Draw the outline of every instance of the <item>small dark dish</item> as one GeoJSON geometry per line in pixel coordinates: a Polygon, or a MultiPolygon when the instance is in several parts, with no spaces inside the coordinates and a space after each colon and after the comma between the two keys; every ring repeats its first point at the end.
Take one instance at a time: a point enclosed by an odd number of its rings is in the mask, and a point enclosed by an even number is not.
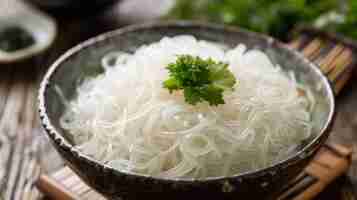
{"type": "Polygon", "coordinates": [[[38,55],[42,53],[50,47],[53,43],[56,37],[57,33],[57,24],[52,18],[37,11],[33,10],[34,11],[20,11],[15,14],[0,18],[0,37],[0,64],[7,64],[20,62],[29,59],[38,55]],[[10,29],[17,29],[26,32],[31,41],[28,41],[20,45],[15,43],[20,43],[21,37],[16,36],[16,32],[8,33],[4,34],[5,31],[10,29]],[[6,50],[6,49],[8,45],[17,47],[9,51],[6,50]]]}
{"type": "Polygon", "coordinates": [[[213,199],[271,199],[294,177],[300,173],[326,140],[330,132],[334,114],[334,96],[327,79],[314,64],[310,62],[300,54],[290,49],[283,44],[271,38],[244,30],[224,26],[187,22],[161,22],[132,26],[98,36],[75,47],[66,53],[51,66],[42,83],[39,96],[40,103],[39,107],[42,124],[55,147],[71,168],[86,182],[97,191],[112,199],[117,199],[121,197],[125,199],[198,199],[202,198],[213,199]],[[262,169],[228,177],[209,178],[201,180],[187,179],[180,179],[170,180],[135,174],[130,174],[119,171],[100,163],[93,159],[83,154],[73,147],[71,139],[67,133],[59,126],[59,119],[64,109],[53,86],[58,85],[63,91],[65,96],[70,99],[75,95],[75,84],[78,79],[89,75],[99,67],[99,58],[109,51],[118,50],[132,52],[141,45],[157,41],[164,36],[173,36],[179,34],[190,34],[200,39],[222,43],[232,47],[239,43],[244,43],[250,48],[256,48],[265,51],[274,62],[280,64],[283,69],[293,70],[296,74],[298,80],[310,86],[317,100],[316,108],[313,112],[314,130],[315,136],[301,146],[297,153],[282,161],[272,166],[262,169]]]}
{"type": "Polygon", "coordinates": [[[39,8],[57,16],[82,15],[92,14],[101,11],[106,8],[118,2],[120,0],[26,0],[32,3],[39,8]]]}

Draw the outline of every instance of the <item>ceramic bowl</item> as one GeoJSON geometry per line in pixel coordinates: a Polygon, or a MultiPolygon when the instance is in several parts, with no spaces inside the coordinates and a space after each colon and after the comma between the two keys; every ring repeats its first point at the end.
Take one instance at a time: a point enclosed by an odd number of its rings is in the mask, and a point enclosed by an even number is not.
{"type": "Polygon", "coordinates": [[[198,199],[202,198],[209,199],[273,199],[284,187],[289,181],[300,173],[324,143],[330,132],[334,114],[334,96],[327,78],[321,72],[316,65],[309,61],[300,54],[280,42],[269,37],[237,28],[202,23],[175,21],[173,22],[156,22],[131,26],[101,35],[85,42],[68,51],[51,66],[44,78],[41,87],[39,97],[39,109],[43,127],[55,147],[71,169],[91,187],[111,199],[154,199],[158,200],[177,199],[198,199]],[[251,49],[259,49],[265,52],[275,64],[279,64],[284,70],[291,70],[295,72],[298,81],[308,85],[316,97],[316,105],[311,117],[314,123],[313,132],[313,137],[301,144],[297,152],[286,159],[266,168],[226,177],[221,177],[202,179],[165,179],[125,172],[114,169],[87,156],[74,147],[70,136],[59,124],[59,119],[65,108],[55,90],[55,86],[60,87],[66,98],[71,99],[76,95],[75,89],[76,81],[84,77],[91,76],[100,66],[100,58],[107,53],[114,50],[133,52],[142,45],[155,42],[166,36],[176,36],[174,35],[187,34],[192,35],[199,39],[221,43],[233,47],[240,43],[244,43],[251,49]]]}

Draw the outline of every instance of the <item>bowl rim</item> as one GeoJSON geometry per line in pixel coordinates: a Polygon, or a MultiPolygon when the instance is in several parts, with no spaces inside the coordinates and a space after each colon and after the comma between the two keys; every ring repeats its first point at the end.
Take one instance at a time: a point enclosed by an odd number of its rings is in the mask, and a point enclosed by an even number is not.
{"type": "Polygon", "coordinates": [[[131,25],[105,33],[87,40],[70,49],[57,59],[50,67],[46,73],[40,85],[38,98],[39,104],[39,112],[42,126],[52,142],[59,147],[68,150],[75,158],[86,162],[87,164],[96,166],[109,171],[113,174],[131,176],[138,178],[143,178],[172,183],[179,181],[189,183],[195,182],[195,183],[215,181],[224,181],[238,179],[252,178],[266,174],[274,174],[308,156],[316,151],[321,145],[320,141],[325,142],[331,131],[335,115],[335,96],[329,80],[322,72],[317,65],[307,59],[303,55],[287,45],[269,36],[247,30],[242,28],[197,21],[188,21],[168,20],[166,21],[154,21],[141,24],[131,25]],[[179,28],[200,27],[219,31],[248,34],[261,40],[265,40],[269,43],[276,45],[276,47],[284,50],[293,55],[303,63],[313,69],[318,76],[322,78],[324,88],[326,88],[331,110],[328,115],[327,119],[318,135],[310,142],[297,152],[289,156],[285,159],[279,161],[266,167],[229,176],[208,177],[203,179],[191,178],[170,178],[156,177],[144,174],[119,170],[101,162],[83,153],[67,141],[57,130],[52,124],[47,114],[45,97],[52,79],[58,68],[62,66],[62,63],[66,61],[84,49],[90,48],[94,45],[101,42],[118,36],[122,34],[134,31],[156,28],[164,27],[168,28],[172,27],[179,28]]]}

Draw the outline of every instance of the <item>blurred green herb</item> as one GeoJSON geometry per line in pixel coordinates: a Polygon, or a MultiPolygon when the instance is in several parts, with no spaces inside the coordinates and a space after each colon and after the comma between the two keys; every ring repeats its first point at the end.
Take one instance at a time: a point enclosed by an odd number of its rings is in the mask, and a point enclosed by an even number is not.
{"type": "Polygon", "coordinates": [[[352,37],[357,38],[357,29],[353,28],[357,25],[357,0],[266,0],[181,0],[177,0],[177,4],[168,16],[180,19],[192,19],[203,20],[241,26],[249,29],[255,31],[269,34],[280,39],[284,40],[288,39],[288,32],[295,26],[299,24],[305,24],[314,25],[319,18],[330,13],[336,13],[344,18],[343,22],[334,23],[334,19],[328,20],[328,23],[324,24],[321,28],[340,32],[352,37]]]}
{"type": "Polygon", "coordinates": [[[193,105],[197,104],[198,102],[207,101],[211,105],[215,105],[224,104],[223,94],[224,90],[232,90],[236,82],[234,75],[229,70],[227,64],[220,62],[216,62],[211,59],[207,59],[205,60],[199,57],[195,57],[188,55],[179,55],[175,63],[171,63],[166,67],[169,71],[169,79],[163,82],[163,87],[168,89],[170,93],[176,90],[183,90],[186,102],[193,105]]]}
{"type": "Polygon", "coordinates": [[[342,15],[343,20],[329,20],[332,21],[321,28],[323,28],[327,30],[336,32],[341,33],[352,38],[357,39],[357,29],[355,28],[357,25],[357,1],[355,0],[348,0],[344,10],[346,10],[345,15],[342,15]]]}

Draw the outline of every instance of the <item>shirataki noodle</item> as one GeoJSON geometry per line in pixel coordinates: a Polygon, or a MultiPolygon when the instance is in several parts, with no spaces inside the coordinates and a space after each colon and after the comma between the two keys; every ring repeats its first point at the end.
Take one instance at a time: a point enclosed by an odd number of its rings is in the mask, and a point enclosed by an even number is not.
{"type": "Polygon", "coordinates": [[[98,160],[122,171],[144,174],[165,178],[199,178],[227,176],[266,167],[290,155],[300,143],[311,135],[312,123],[309,115],[314,106],[314,98],[310,91],[297,82],[293,72],[283,72],[280,67],[273,64],[264,52],[257,50],[248,50],[243,43],[232,49],[206,41],[200,41],[189,35],[182,35],[171,38],[166,37],[155,43],[140,47],[133,55],[122,52],[112,52],[103,57],[101,62],[105,72],[96,77],[87,79],[77,87],[77,97],[69,102],[63,98],[66,109],[60,120],[61,126],[73,136],[76,146],[84,153],[98,160]],[[225,91],[224,98],[226,103],[217,107],[202,103],[193,106],[185,103],[182,92],[171,93],[161,84],[168,77],[167,64],[176,61],[177,55],[186,54],[226,62],[238,81],[233,91],[225,91]],[[299,90],[309,95],[299,95],[299,90]]]}

